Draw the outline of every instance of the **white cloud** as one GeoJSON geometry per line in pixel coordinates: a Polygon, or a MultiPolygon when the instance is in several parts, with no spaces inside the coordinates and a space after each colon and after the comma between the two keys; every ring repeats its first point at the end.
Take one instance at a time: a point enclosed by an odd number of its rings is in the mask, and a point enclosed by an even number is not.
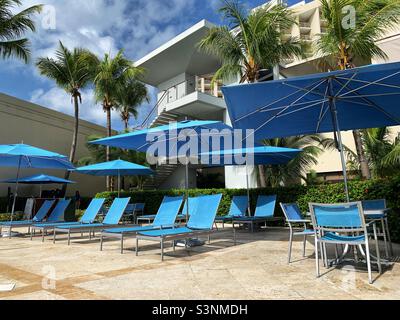
{"type": "MultiPolygon", "coordinates": [[[[119,49],[124,48],[127,56],[136,60],[140,58],[163,43],[169,40],[189,26],[198,21],[190,21],[189,15],[195,8],[195,0],[138,0],[134,1],[120,0],[41,0],[23,0],[24,8],[39,3],[55,7],[55,18],[56,26],[55,30],[49,30],[42,27],[48,22],[48,17],[46,12],[37,17],[37,32],[29,35],[32,45],[33,61],[42,56],[53,56],[60,40],[69,48],[78,47],[84,47],[101,56],[105,53],[115,54],[119,49]]],[[[32,101],[58,111],[73,115],[73,107],[67,94],[58,88],[50,81],[40,76],[35,66],[32,64],[28,67],[24,66],[37,82],[39,89],[30,93],[32,101]]],[[[83,94],[84,100],[81,110],[81,118],[103,125],[105,124],[105,116],[100,106],[94,103],[91,90],[85,90],[83,94]]],[[[155,90],[151,89],[152,100],[150,104],[144,104],[140,109],[139,124],[145,118],[155,104],[155,90]]],[[[119,119],[115,112],[113,121],[120,127],[119,119]]],[[[13,63],[13,68],[21,69],[21,63],[13,63]]]]}
{"type": "MultiPolygon", "coordinates": [[[[40,89],[32,92],[30,101],[43,106],[69,115],[74,116],[74,107],[70,96],[64,91],[55,87],[47,91],[40,89]]],[[[101,106],[100,105],[96,105],[93,99],[93,94],[92,90],[82,90],[82,96],[83,102],[80,106],[80,117],[86,120],[100,125],[105,126],[106,122],[106,116],[101,106]]],[[[115,122],[118,121],[117,113],[114,113],[114,126],[119,125],[115,122]]]]}

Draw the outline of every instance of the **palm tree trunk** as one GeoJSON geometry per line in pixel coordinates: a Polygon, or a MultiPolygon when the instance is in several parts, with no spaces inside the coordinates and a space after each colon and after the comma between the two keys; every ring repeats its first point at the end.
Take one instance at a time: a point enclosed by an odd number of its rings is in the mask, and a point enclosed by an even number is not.
{"type": "MultiPolygon", "coordinates": [[[[107,136],[110,137],[112,136],[112,132],[111,115],[111,108],[107,106],[106,108],[107,118],[107,136]]],[[[107,177],[106,182],[107,191],[112,191],[112,184],[111,177],[107,177]]],[[[110,148],[108,145],[106,148],[106,160],[108,163],[111,159],[110,158],[110,148]]]]}
{"type": "Polygon", "coordinates": [[[129,128],[129,119],[124,119],[125,131],[127,132],[129,128]]]}
{"type": "MultiPolygon", "coordinates": [[[[72,143],[70,151],[69,161],[72,163],[74,162],[76,154],[77,145],[79,129],[79,102],[77,94],[73,97],[74,101],[75,119],[74,125],[74,129],[72,143]]],[[[67,185],[65,183],[62,188],[62,195],[65,196],[66,194],[67,189],[67,185]]],[[[71,173],[70,171],[66,171],[64,178],[68,181],[71,173]]]]}
{"type": "Polygon", "coordinates": [[[264,165],[260,165],[258,166],[259,174],[260,186],[261,188],[265,188],[267,187],[266,180],[266,176],[265,169],[264,165]]]}
{"type": "Polygon", "coordinates": [[[362,177],[363,179],[367,180],[371,179],[371,174],[368,162],[366,158],[365,153],[363,146],[361,134],[361,132],[357,130],[355,130],[354,132],[353,130],[353,135],[356,147],[358,159],[359,160],[362,177]]]}

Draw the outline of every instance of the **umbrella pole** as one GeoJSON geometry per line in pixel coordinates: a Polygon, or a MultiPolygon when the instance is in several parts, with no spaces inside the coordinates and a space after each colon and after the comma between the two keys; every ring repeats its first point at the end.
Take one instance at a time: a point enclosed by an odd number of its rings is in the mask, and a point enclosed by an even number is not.
{"type": "MultiPolygon", "coordinates": [[[[12,209],[11,216],[11,223],[12,225],[15,210],[16,202],[16,201],[18,194],[19,181],[21,165],[22,160],[22,156],[20,156],[19,161],[17,173],[16,183],[15,192],[14,196],[12,209]]],[[[10,229],[10,239],[11,237],[11,227],[10,229]]]]}
{"type": "Polygon", "coordinates": [[[186,220],[187,218],[186,222],[190,221],[189,220],[189,176],[189,165],[188,161],[189,159],[187,158],[185,169],[185,180],[186,198],[186,220]]]}
{"type": "Polygon", "coordinates": [[[250,199],[250,195],[249,180],[248,166],[246,163],[246,179],[247,189],[248,205],[248,209],[247,207],[248,212],[248,216],[251,216],[250,199]]]}
{"type": "Polygon", "coordinates": [[[121,182],[120,171],[118,171],[118,198],[120,198],[121,187],[121,183],[119,182],[121,182]]]}

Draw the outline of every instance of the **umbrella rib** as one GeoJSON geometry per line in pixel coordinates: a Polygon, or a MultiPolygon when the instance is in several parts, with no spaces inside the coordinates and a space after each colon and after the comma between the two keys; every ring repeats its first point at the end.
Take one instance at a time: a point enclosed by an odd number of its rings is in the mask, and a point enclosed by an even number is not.
{"type": "MultiPolygon", "coordinates": [[[[400,89],[400,86],[393,85],[391,84],[379,83],[375,83],[375,85],[384,87],[400,89]]],[[[369,84],[370,82],[363,80],[357,79],[353,79],[352,81],[361,83],[365,84],[369,84]]],[[[344,77],[334,77],[337,79],[345,80],[349,80],[348,78],[344,77]]],[[[395,76],[396,74],[392,75],[395,76]]],[[[381,81],[385,79],[380,80],[381,81]]]]}
{"type": "Polygon", "coordinates": [[[277,118],[278,118],[292,114],[294,114],[294,113],[309,109],[310,108],[314,107],[320,104],[321,102],[324,103],[327,101],[325,100],[320,100],[318,101],[313,103],[307,106],[305,106],[301,108],[291,111],[288,112],[284,114],[278,115],[277,118]]]}
{"type": "Polygon", "coordinates": [[[351,81],[354,81],[354,79],[357,74],[357,72],[355,72],[350,79],[348,79],[345,85],[340,84],[342,85],[342,86],[338,93],[337,92],[336,96],[339,96],[346,87],[347,89],[347,87],[351,81]]]}
{"type": "MultiPolygon", "coordinates": [[[[284,97],[278,99],[265,106],[261,107],[254,111],[238,118],[239,119],[234,120],[234,122],[237,122],[242,120],[252,115],[264,110],[265,109],[271,106],[296,94],[307,89],[308,88],[300,88],[299,90],[284,97]]],[[[321,82],[317,81],[320,82],[317,84],[319,85],[312,89],[312,90],[314,89],[324,82],[325,79],[324,78],[321,82]]],[[[312,87],[316,84],[314,83],[309,86],[310,87],[312,87]]]]}
{"type": "MultiPolygon", "coordinates": [[[[392,115],[382,108],[372,101],[366,98],[354,91],[355,94],[361,99],[367,103],[369,103],[368,107],[369,106],[370,106],[376,109],[384,114],[389,118],[395,122],[399,124],[400,124],[400,119],[397,118],[392,115]]],[[[341,84],[342,83],[338,80],[336,79],[334,80],[338,82],[341,84]]],[[[341,96],[339,100],[342,99],[341,96]]],[[[352,102],[355,103],[357,102],[352,102]]]]}
{"type": "Polygon", "coordinates": [[[393,93],[389,93],[373,94],[365,95],[353,96],[339,97],[338,100],[350,99],[355,98],[366,97],[364,98],[371,97],[376,97],[387,96],[396,95],[400,95],[400,92],[391,92],[393,93]]]}
{"type": "Polygon", "coordinates": [[[320,128],[322,121],[325,117],[328,111],[329,111],[329,107],[327,108],[326,109],[324,113],[324,108],[326,100],[327,95],[328,97],[328,92],[329,88],[327,85],[325,93],[325,100],[323,100],[319,117],[316,129],[316,132],[318,132],[320,128]]]}
{"type": "MultiPolygon", "coordinates": [[[[264,127],[269,123],[274,120],[279,116],[285,112],[287,110],[294,104],[296,103],[304,97],[308,95],[312,90],[314,90],[319,87],[322,83],[326,82],[326,79],[322,79],[324,80],[322,81],[315,86],[310,90],[308,90],[304,89],[307,91],[304,95],[297,99],[290,105],[285,108],[277,114],[272,117],[269,119],[256,129],[255,129],[253,134],[260,130],[260,129],[264,127]]],[[[246,137],[246,138],[247,139],[249,136],[246,137]]]]}
{"type": "MultiPolygon", "coordinates": [[[[320,100],[315,100],[303,102],[298,103],[294,104],[291,104],[290,106],[294,107],[295,106],[302,106],[313,103],[317,103],[323,102],[323,99],[318,99],[320,100]]],[[[273,111],[280,110],[285,108],[289,106],[289,105],[285,105],[285,106],[274,108],[266,110],[262,110],[259,112],[263,113],[273,111]]]]}
{"type": "MultiPolygon", "coordinates": [[[[349,95],[349,94],[360,90],[373,85],[377,85],[392,86],[390,85],[380,84],[381,81],[391,78],[398,74],[400,74],[400,71],[399,71],[395,73],[384,77],[380,79],[376,80],[372,82],[369,82],[365,81],[366,85],[360,87],[347,92],[341,96],[341,97],[349,95]]],[[[394,86],[397,88],[400,88],[398,87],[394,86]]],[[[358,80],[353,80],[356,81],[358,80]]],[[[339,83],[341,83],[340,81],[339,83]]]]}

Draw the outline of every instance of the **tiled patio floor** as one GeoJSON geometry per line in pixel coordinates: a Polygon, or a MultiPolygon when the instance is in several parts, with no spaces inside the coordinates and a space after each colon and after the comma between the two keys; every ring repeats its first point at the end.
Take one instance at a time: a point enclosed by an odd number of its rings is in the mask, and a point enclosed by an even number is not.
{"type": "MultiPolygon", "coordinates": [[[[128,240],[126,244],[127,250],[123,256],[119,252],[119,241],[105,243],[105,251],[99,252],[99,240],[89,241],[76,239],[70,247],[63,241],[58,241],[55,246],[49,238],[43,245],[39,238],[31,242],[28,238],[0,239],[0,284],[16,283],[15,289],[10,292],[0,292],[0,299],[194,299],[198,300],[211,299],[400,299],[400,262],[395,263],[380,276],[372,286],[368,284],[367,275],[363,270],[349,272],[348,268],[330,270],[319,279],[315,279],[315,265],[313,257],[313,245],[309,245],[307,252],[310,256],[304,260],[301,256],[301,242],[296,242],[294,248],[294,263],[287,265],[287,245],[288,231],[283,229],[270,229],[252,234],[243,231],[239,233],[239,244],[233,247],[232,232],[228,229],[214,236],[211,245],[194,248],[189,252],[181,248],[174,252],[168,250],[165,263],[161,263],[158,247],[155,243],[142,242],[140,256],[136,257],[133,250],[135,240],[128,240]],[[57,279],[52,282],[48,277],[57,279]]],[[[395,246],[396,255],[400,257],[400,246],[395,246]]]]}

